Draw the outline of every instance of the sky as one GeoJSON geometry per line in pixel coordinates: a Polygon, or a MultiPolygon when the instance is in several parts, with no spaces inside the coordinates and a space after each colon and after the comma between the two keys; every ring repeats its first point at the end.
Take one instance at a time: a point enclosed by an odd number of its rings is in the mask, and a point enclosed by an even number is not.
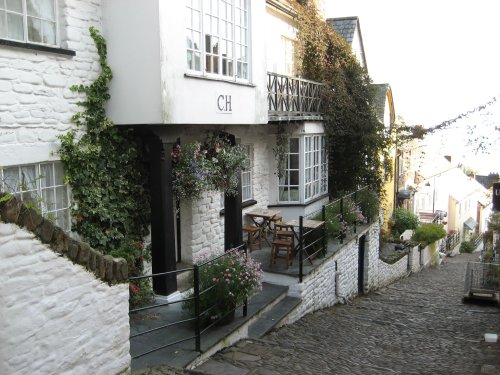
{"type": "Polygon", "coordinates": [[[451,155],[459,162],[481,174],[500,171],[500,0],[422,0],[418,1],[398,0],[322,0],[326,18],[358,16],[362,35],[369,73],[374,83],[389,83],[392,89],[396,115],[402,117],[407,125],[421,125],[432,127],[477,107],[497,97],[497,102],[485,110],[453,123],[448,130],[436,132],[428,141],[429,145],[443,154],[451,155]]]}
{"type": "Polygon", "coordinates": [[[369,73],[375,83],[390,83],[393,92],[396,114],[402,116],[407,124],[432,126],[482,104],[496,96],[500,97],[500,0],[425,0],[415,1],[393,0],[322,0],[326,17],[359,16],[369,73]]]}

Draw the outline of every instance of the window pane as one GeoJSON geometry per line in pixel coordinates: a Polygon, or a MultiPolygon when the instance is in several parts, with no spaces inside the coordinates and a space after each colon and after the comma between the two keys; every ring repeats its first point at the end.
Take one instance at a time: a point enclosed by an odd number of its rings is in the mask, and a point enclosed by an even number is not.
{"type": "Polygon", "coordinates": [[[297,138],[290,138],[289,143],[290,153],[298,153],[299,151],[299,139],[297,138]]]}
{"type": "Polygon", "coordinates": [[[27,12],[28,16],[32,16],[42,18],[49,20],[55,20],[54,9],[54,0],[26,0],[27,12]]]}
{"type": "Polygon", "coordinates": [[[63,229],[63,230],[68,231],[70,230],[69,211],[68,209],[60,211],[57,212],[56,221],[56,225],[57,225],[63,229]]]}
{"type": "Polygon", "coordinates": [[[2,185],[5,186],[5,191],[12,193],[20,190],[19,185],[20,185],[19,176],[19,171],[18,167],[13,167],[9,168],[4,168],[3,171],[3,178],[2,185]]]}
{"type": "Polygon", "coordinates": [[[290,155],[290,169],[299,169],[299,155],[297,154],[294,154],[290,155]]]}
{"type": "Polygon", "coordinates": [[[295,187],[290,187],[289,198],[290,201],[299,201],[299,187],[297,186],[295,187]]]}
{"type": "Polygon", "coordinates": [[[56,209],[56,201],[55,197],[54,190],[53,188],[49,188],[47,189],[43,189],[42,192],[42,209],[43,213],[46,213],[52,211],[56,209]]]}
{"type": "Polygon", "coordinates": [[[47,44],[52,44],[52,45],[56,44],[56,27],[55,22],[47,21],[42,21],[43,33],[43,42],[47,44]]]}
{"type": "Polygon", "coordinates": [[[41,173],[40,177],[41,187],[42,188],[54,186],[53,164],[42,164],[40,173],[41,173]]]}
{"type": "Polygon", "coordinates": [[[11,39],[18,40],[24,40],[23,23],[23,21],[22,16],[16,14],[8,13],[7,16],[7,37],[11,39]]]}
{"type": "Polygon", "coordinates": [[[298,185],[299,183],[299,171],[290,171],[290,185],[298,185]]]}
{"type": "Polygon", "coordinates": [[[289,200],[288,191],[286,187],[280,187],[279,190],[279,200],[282,201],[287,201],[289,200]]]}
{"type": "Polygon", "coordinates": [[[61,186],[56,188],[56,201],[57,205],[56,208],[59,209],[66,208],[68,207],[68,203],[67,188],[66,186],[61,186]]]}
{"type": "MultiPolygon", "coordinates": [[[[5,38],[7,37],[6,18],[6,12],[1,10],[0,11],[0,38],[5,38]]],[[[0,0],[0,6],[2,4],[0,0]]]]}
{"type": "MultiPolygon", "coordinates": [[[[20,13],[22,13],[22,1],[20,0],[6,0],[6,9],[12,11],[20,13]]],[[[4,8],[3,3],[3,1],[0,1],[0,8],[4,8]]]]}
{"type": "Polygon", "coordinates": [[[195,70],[197,71],[201,71],[201,62],[200,53],[195,53],[195,70]]]}
{"type": "Polygon", "coordinates": [[[37,179],[36,170],[34,165],[30,166],[25,166],[21,167],[21,189],[24,190],[31,190],[36,189],[37,183],[37,179]]]}
{"type": "Polygon", "coordinates": [[[42,29],[41,31],[42,24],[40,19],[36,19],[31,17],[28,17],[28,40],[32,42],[36,42],[41,43],[42,41],[42,29]]]}
{"type": "Polygon", "coordinates": [[[194,45],[193,44],[193,49],[198,50],[202,49],[201,48],[200,46],[201,44],[200,39],[201,41],[201,33],[197,32],[194,32],[192,37],[194,45]]]}

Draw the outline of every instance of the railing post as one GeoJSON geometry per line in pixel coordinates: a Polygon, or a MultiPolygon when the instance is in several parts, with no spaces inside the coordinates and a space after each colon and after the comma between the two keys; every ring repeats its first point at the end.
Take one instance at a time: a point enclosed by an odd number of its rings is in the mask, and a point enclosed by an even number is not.
{"type": "Polygon", "coordinates": [[[200,322],[200,288],[199,281],[200,283],[199,272],[199,265],[194,265],[193,269],[194,275],[194,292],[195,314],[195,341],[196,351],[201,352],[201,343],[200,322]]]}
{"type": "MultiPolygon", "coordinates": [[[[243,308],[243,316],[245,316],[245,318],[248,314],[248,298],[245,298],[243,308]]],[[[245,256],[245,262],[249,261],[248,260],[248,256],[247,245],[245,242],[243,245],[243,248],[245,256]]]]}
{"type": "Polygon", "coordinates": [[[301,78],[298,78],[297,96],[298,104],[298,109],[299,113],[303,113],[301,93],[302,89],[302,82],[301,78]]]}
{"type": "Polygon", "coordinates": [[[323,249],[323,254],[326,255],[327,244],[327,240],[326,221],[326,206],[324,205],[322,205],[322,213],[323,229],[322,227],[323,237],[322,243],[323,249]]]}
{"type": "Polygon", "coordinates": [[[303,216],[299,216],[299,282],[302,283],[303,279],[303,216]]]}
{"type": "MultiPolygon", "coordinates": [[[[343,201],[343,197],[341,197],[340,200],[340,217],[341,221],[340,222],[341,228],[341,232],[342,234],[343,228],[344,218],[343,201]]],[[[340,242],[340,244],[343,244],[343,236],[341,233],[340,242]]]]}
{"type": "MultiPolygon", "coordinates": [[[[354,234],[358,233],[357,232],[357,217],[358,211],[356,211],[356,216],[354,220],[354,234]]],[[[355,208],[357,209],[359,208],[357,200],[357,191],[354,192],[354,196],[355,208]]]]}

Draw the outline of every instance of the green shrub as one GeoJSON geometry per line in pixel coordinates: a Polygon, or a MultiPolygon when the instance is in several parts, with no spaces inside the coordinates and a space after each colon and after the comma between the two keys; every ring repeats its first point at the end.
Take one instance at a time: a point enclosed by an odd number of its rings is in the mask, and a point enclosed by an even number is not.
{"type": "Polygon", "coordinates": [[[366,189],[357,193],[357,198],[360,207],[365,217],[372,221],[376,219],[379,213],[380,205],[380,201],[378,196],[376,192],[371,190],[366,190],[366,189]]]}
{"type": "Polygon", "coordinates": [[[474,246],[472,242],[470,241],[465,241],[460,244],[460,253],[472,253],[474,249],[474,246]]]}
{"type": "Polygon", "coordinates": [[[406,230],[415,230],[419,225],[419,221],[418,216],[407,210],[402,208],[398,208],[394,210],[392,218],[393,223],[391,230],[394,236],[398,237],[406,230]]]}
{"type": "Polygon", "coordinates": [[[434,223],[430,223],[428,224],[424,224],[417,228],[415,230],[412,240],[420,243],[425,245],[430,244],[446,236],[446,232],[442,225],[434,223]]]}

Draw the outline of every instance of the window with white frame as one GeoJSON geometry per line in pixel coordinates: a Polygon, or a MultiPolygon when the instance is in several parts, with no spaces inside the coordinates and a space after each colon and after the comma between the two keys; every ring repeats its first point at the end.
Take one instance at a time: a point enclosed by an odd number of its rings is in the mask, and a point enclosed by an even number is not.
{"type": "Polygon", "coordinates": [[[25,203],[39,209],[43,216],[51,220],[65,231],[70,231],[70,195],[68,186],[64,182],[64,172],[61,162],[47,162],[43,163],[16,166],[0,167],[0,191],[15,194],[25,203]]]}
{"type": "Polygon", "coordinates": [[[0,0],[0,38],[12,40],[53,46],[57,45],[57,7],[56,0],[0,0]]]}
{"type": "Polygon", "coordinates": [[[186,0],[186,20],[187,66],[188,70],[206,75],[232,79],[249,80],[249,0],[186,0]]]}
{"type": "Polygon", "coordinates": [[[310,136],[288,138],[288,152],[286,156],[286,163],[283,176],[279,181],[279,195],[278,200],[283,203],[288,202],[305,203],[328,192],[328,173],[325,136],[321,135],[312,135],[310,136]]]}
{"type": "Polygon", "coordinates": [[[253,151],[251,145],[244,145],[242,146],[247,158],[243,166],[241,173],[242,195],[242,202],[248,201],[253,199],[253,194],[252,173],[253,151]]]}

